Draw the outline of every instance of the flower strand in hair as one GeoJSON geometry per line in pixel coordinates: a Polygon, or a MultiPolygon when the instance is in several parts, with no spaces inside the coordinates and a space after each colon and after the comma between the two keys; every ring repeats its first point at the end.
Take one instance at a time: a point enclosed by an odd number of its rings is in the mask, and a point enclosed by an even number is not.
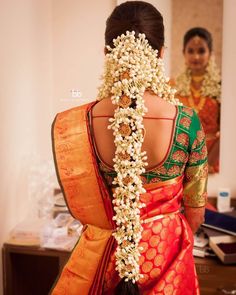
{"type": "Polygon", "coordinates": [[[168,85],[167,80],[164,75],[164,69],[162,59],[158,57],[158,51],[153,49],[149,44],[144,34],[140,34],[135,38],[135,32],[127,32],[113,40],[114,48],[107,46],[108,53],[106,54],[105,71],[103,78],[103,84],[100,88],[99,95],[100,99],[106,98],[111,96],[112,103],[117,106],[114,113],[114,118],[110,119],[111,124],[107,127],[113,130],[115,147],[114,168],[116,175],[113,183],[116,187],[113,196],[113,200],[115,215],[113,218],[116,223],[116,230],[113,234],[117,242],[116,257],[116,268],[121,278],[134,283],[141,278],[139,267],[140,248],[139,245],[142,233],[142,228],[140,216],[140,209],[145,206],[140,200],[140,194],[145,193],[140,176],[145,170],[147,163],[146,152],[142,151],[142,146],[144,139],[144,135],[143,117],[147,111],[144,102],[143,96],[146,89],[150,89],[159,96],[168,101],[174,104],[179,104],[178,100],[174,97],[175,91],[168,85]]]}

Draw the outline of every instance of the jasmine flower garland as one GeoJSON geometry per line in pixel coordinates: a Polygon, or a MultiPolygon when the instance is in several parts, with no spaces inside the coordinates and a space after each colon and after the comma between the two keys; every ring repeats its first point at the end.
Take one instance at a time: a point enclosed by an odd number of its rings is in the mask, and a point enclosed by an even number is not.
{"type": "Polygon", "coordinates": [[[153,49],[149,44],[144,34],[140,34],[135,38],[135,32],[127,32],[113,40],[114,48],[107,46],[108,53],[106,54],[105,67],[105,71],[103,77],[103,83],[99,90],[99,98],[103,99],[111,96],[112,103],[117,106],[114,113],[114,118],[110,119],[111,124],[107,127],[113,130],[115,148],[114,169],[117,175],[113,182],[116,187],[113,196],[113,200],[115,215],[113,218],[117,225],[116,230],[113,234],[117,242],[116,257],[116,268],[121,278],[125,278],[126,282],[130,280],[134,283],[142,277],[139,270],[139,265],[140,249],[139,244],[142,234],[142,228],[140,216],[140,210],[145,206],[140,200],[140,194],[145,193],[140,176],[144,172],[147,165],[147,159],[146,152],[141,150],[144,139],[144,135],[143,117],[147,111],[144,102],[143,96],[146,89],[149,89],[159,96],[173,104],[181,104],[175,97],[175,91],[168,85],[167,80],[164,75],[164,66],[161,58],[158,58],[158,51],[153,49]]]}

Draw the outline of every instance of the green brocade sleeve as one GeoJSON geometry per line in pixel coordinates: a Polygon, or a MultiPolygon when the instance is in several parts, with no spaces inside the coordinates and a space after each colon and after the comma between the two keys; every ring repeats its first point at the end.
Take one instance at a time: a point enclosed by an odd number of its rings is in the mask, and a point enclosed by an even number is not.
{"type": "Polygon", "coordinates": [[[184,205],[190,207],[202,207],[206,205],[207,194],[206,189],[207,191],[208,166],[207,159],[207,149],[205,141],[205,134],[203,130],[198,116],[194,110],[194,112],[190,128],[189,155],[188,161],[186,165],[185,171],[184,182],[184,205]]]}

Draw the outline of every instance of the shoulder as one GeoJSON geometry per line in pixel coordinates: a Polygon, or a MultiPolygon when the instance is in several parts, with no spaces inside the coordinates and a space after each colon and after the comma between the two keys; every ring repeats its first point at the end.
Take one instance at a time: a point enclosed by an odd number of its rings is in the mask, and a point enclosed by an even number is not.
{"type": "Polygon", "coordinates": [[[190,139],[190,142],[193,136],[195,136],[196,132],[201,129],[201,123],[198,115],[194,109],[193,108],[182,105],[183,106],[178,106],[179,112],[179,124],[183,127],[187,128],[190,139]]]}
{"type": "Polygon", "coordinates": [[[185,105],[181,105],[177,107],[179,108],[179,109],[182,114],[191,118],[192,119],[196,117],[197,115],[196,111],[192,108],[185,105]]]}
{"type": "Polygon", "coordinates": [[[102,115],[106,115],[113,116],[116,107],[115,106],[112,102],[110,98],[106,98],[98,101],[97,102],[94,106],[92,111],[92,115],[97,116],[102,115]]]}
{"type": "Polygon", "coordinates": [[[69,138],[75,134],[81,134],[87,132],[87,114],[89,110],[93,105],[96,102],[93,102],[86,104],[66,110],[61,112],[57,114],[52,124],[51,133],[52,131],[52,136],[53,140],[56,140],[57,142],[64,141],[65,138],[69,138]]]}
{"type": "Polygon", "coordinates": [[[201,125],[199,117],[197,113],[193,108],[186,106],[183,105],[179,107],[181,111],[181,113],[185,116],[189,117],[190,121],[191,121],[190,128],[191,129],[199,129],[201,125]]]}
{"type": "Polygon", "coordinates": [[[75,107],[68,109],[58,113],[56,116],[57,118],[57,116],[62,117],[68,116],[72,114],[74,114],[85,111],[89,110],[96,102],[97,101],[92,101],[92,102],[85,104],[75,107]]]}
{"type": "Polygon", "coordinates": [[[197,138],[199,142],[200,140],[202,143],[205,137],[205,134],[202,128],[202,125],[199,117],[197,113],[194,109],[187,107],[183,107],[185,111],[192,115],[190,117],[191,122],[189,128],[189,137],[190,141],[189,141],[191,148],[197,138]]]}
{"type": "Polygon", "coordinates": [[[81,125],[81,129],[82,127],[82,122],[86,122],[86,117],[89,110],[96,102],[94,101],[89,103],[80,106],[65,110],[56,114],[52,124],[52,132],[55,132],[55,130],[59,130],[59,133],[63,132],[63,130],[67,130],[71,129],[72,126],[78,128],[75,126],[81,125]]]}
{"type": "Polygon", "coordinates": [[[77,119],[82,115],[84,114],[85,115],[90,108],[96,103],[96,101],[92,101],[92,102],[75,107],[65,110],[61,112],[57,113],[54,119],[54,124],[56,120],[57,121],[63,121],[72,120],[77,118],[77,119]]]}

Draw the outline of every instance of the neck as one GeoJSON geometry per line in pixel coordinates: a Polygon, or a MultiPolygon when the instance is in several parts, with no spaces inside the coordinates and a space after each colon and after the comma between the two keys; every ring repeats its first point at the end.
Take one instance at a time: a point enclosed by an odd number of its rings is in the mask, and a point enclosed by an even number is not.
{"type": "Polygon", "coordinates": [[[192,75],[191,78],[193,82],[197,83],[201,83],[203,81],[204,77],[204,75],[192,75]]]}
{"type": "Polygon", "coordinates": [[[191,71],[191,76],[203,76],[204,75],[206,71],[205,72],[205,67],[204,69],[191,71]]]}

